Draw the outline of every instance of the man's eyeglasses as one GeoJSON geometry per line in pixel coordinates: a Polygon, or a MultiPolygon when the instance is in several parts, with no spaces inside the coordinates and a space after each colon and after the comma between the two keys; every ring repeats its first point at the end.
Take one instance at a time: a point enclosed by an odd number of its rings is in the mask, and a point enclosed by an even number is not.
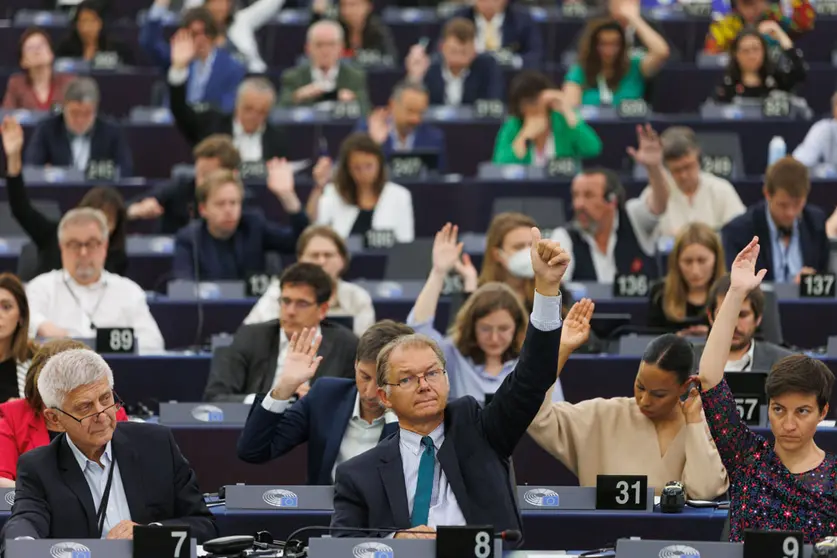
{"type": "Polygon", "coordinates": [[[71,418],[80,424],[86,426],[95,421],[98,416],[111,410],[115,413],[119,411],[123,406],[124,404],[115,391],[112,394],[113,403],[109,405],[100,411],[80,418],[78,418],[71,414],[57,407],[52,407],[52,409],[58,411],[71,418]]]}
{"type": "Polygon", "coordinates": [[[80,253],[82,249],[84,249],[89,252],[97,250],[103,245],[103,242],[99,240],[90,240],[84,243],[76,241],[69,241],[64,244],[65,248],[75,253],[80,253]]]}
{"type": "Polygon", "coordinates": [[[424,379],[427,384],[435,386],[441,384],[446,372],[443,368],[438,370],[432,370],[422,374],[413,375],[402,378],[396,383],[386,383],[385,385],[397,387],[409,391],[413,391],[417,390],[420,384],[420,380],[424,379]]]}

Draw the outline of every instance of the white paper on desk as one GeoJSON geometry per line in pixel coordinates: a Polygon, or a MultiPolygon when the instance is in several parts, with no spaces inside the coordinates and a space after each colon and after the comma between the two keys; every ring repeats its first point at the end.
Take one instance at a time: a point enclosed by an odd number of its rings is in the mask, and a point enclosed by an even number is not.
{"type": "Polygon", "coordinates": [[[659,496],[655,496],[654,499],[654,505],[659,505],[661,500],[661,497],[659,496]]]}
{"type": "Polygon", "coordinates": [[[311,166],[311,159],[305,159],[298,161],[290,161],[289,164],[293,173],[297,173],[302,171],[311,166]]]}

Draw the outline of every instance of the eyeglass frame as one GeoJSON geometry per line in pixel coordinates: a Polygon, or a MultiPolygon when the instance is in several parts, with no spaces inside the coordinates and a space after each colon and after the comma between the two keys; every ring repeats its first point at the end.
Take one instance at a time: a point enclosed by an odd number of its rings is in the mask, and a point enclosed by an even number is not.
{"type": "Polygon", "coordinates": [[[96,417],[115,407],[118,407],[114,410],[117,412],[124,406],[124,402],[118,395],[115,390],[111,390],[113,396],[114,402],[100,411],[86,416],[80,419],[58,407],[50,407],[50,409],[61,412],[63,414],[73,419],[81,425],[83,425],[83,421],[91,418],[92,417],[96,417]]]}
{"type": "MultiPolygon", "coordinates": [[[[445,377],[447,373],[447,369],[442,368],[435,370],[431,370],[422,374],[412,374],[406,377],[401,380],[402,382],[406,380],[409,382],[412,378],[416,378],[416,386],[412,391],[416,391],[420,385],[422,378],[429,386],[431,383],[426,377],[427,374],[436,372],[440,372],[441,374],[440,378],[445,377]]],[[[389,386],[398,387],[406,390],[409,384],[395,383],[391,383],[385,382],[384,385],[389,386]]]]}

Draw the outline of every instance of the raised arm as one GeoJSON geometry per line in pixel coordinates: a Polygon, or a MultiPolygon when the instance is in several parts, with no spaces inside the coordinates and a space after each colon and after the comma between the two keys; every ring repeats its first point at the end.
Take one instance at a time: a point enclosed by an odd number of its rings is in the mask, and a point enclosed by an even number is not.
{"type": "Polygon", "coordinates": [[[702,390],[707,391],[718,385],[723,379],[725,366],[729,356],[732,338],[740,309],[748,293],[759,285],[768,271],[764,269],[756,272],[756,264],[760,249],[758,237],[754,237],[749,243],[736,257],[732,264],[730,274],[731,286],[724,299],[707,340],[700,362],[699,373],[702,390]]]}
{"type": "Polygon", "coordinates": [[[590,323],[595,307],[594,302],[588,298],[583,298],[574,304],[564,319],[559,349],[558,365],[556,376],[560,376],[562,370],[572,353],[588,341],[590,333],[590,323]]]}
{"type": "Polygon", "coordinates": [[[461,255],[463,247],[462,243],[458,241],[458,226],[448,223],[436,234],[432,250],[432,269],[417,299],[408,319],[409,324],[421,324],[433,320],[446,277],[455,266],[461,255]]]}
{"type": "Polygon", "coordinates": [[[618,9],[630,26],[634,27],[637,36],[647,48],[647,52],[641,62],[640,69],[644,78],[650,78],[657,74],[670,56],[670,48],[666,40],[643,19],[640,12],[640,4],[638,0],[622,0],[618,9]]]}
{"type": "Polygon", "coordinates": [[[637,133],[639,149],[628,146],[627,151],[636,163],[645,167],[649,178],[650,195],[646,197],[646,203],[650,212],[655,215],[660,215],[665,212],[669,196],[669,188],[663,170],[663,155],[661,142],[659,136],[649,123],[644,126],[637,124],[637,133]]]}

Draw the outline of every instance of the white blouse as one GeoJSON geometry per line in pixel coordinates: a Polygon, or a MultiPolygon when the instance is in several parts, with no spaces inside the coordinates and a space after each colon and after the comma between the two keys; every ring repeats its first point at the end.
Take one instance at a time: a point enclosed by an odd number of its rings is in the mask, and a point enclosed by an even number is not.
{"type": "MultiPolygon", "coordinates": [[[[411,192],[406,188],[393,182],[387,182],[373,211],[372,220],[372,229],[378,231],[392,231],[397,243],[410,243],[415,239],[414,216],[411,192]]],[[[317,224],[330,226],[344,238],[348,237],[360,212],[357,206],[346,203],[340,196],[334,184],[327,184],[324,189],[323,193],[318,203],[317,224]]]]}

